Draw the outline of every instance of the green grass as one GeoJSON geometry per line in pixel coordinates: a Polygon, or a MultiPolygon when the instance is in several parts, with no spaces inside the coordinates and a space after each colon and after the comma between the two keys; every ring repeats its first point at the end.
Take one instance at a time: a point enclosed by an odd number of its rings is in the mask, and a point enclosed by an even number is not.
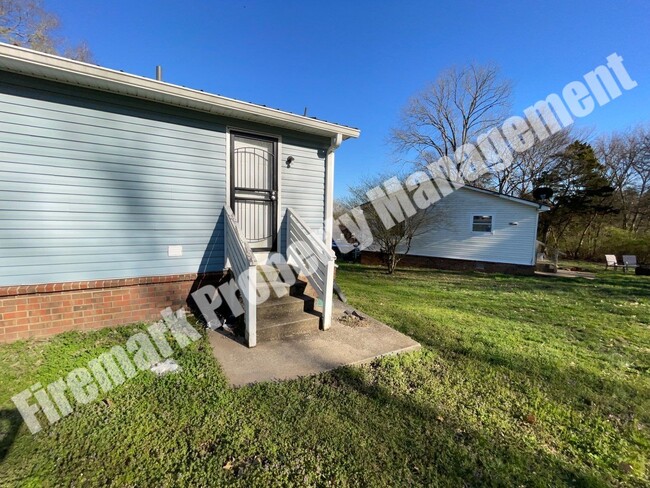
{"type": "Polygon", "coordinates": [[[67,332],[48,341],[28,341],[0,347],[0,406],[3,410],[0,447],[0,484],[11,486],[101,486],[213,486],[225,483],[242,486],[291,485],[422,486],[648,486],[650,442],[650,278],[599,272],[597,280],[542,278],[404,270],[389,278],[378,268],[342,264],[337,277],[351,304],[415,338],[424,346],[421,351],[376,361],[365,367],[345,368],[313,378],[230,390],[204,339],[174,356],[184,369],[181,374],[158,378],[145,372],[96,402],[76,409],[72,415],[34,436],[23,426],[14,432],[18,419],[8,398],[37,381],[47,384],[116,344],[123,344],[136,328],[127,327],[84,334],[67,332]]]}

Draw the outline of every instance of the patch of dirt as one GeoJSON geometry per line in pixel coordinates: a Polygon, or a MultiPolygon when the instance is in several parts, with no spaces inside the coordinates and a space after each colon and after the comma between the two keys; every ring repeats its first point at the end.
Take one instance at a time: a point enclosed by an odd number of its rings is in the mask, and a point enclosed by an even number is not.
{"type": "Polygon", "coordinates": [[[360,314],[355,310],[345,310],[343,314],[339,318],[338,316],[338,321],[343,324],[350,327],[368,327],[369,323],[367,319],[360,314]]]}

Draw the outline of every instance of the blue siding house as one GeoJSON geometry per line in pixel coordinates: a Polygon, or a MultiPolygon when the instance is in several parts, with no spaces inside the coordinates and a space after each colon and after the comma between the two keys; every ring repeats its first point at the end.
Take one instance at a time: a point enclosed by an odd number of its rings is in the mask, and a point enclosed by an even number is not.
{"type": "MultiPolygon", "coordinates": [[[[356,129],[8,45],[0,45],[0,342],[64,331],[154,319],[162,307],[183,305],[197,284],[221,279],[225,274],[260,268],[274,252],[285,256],[294,239],[321,258],[322,267],[309,282],[322,300],[321,326],[327,327],[331,295],[329,250],[333,194],[334,151],[346,139],[360,136],[356,129]]],[[[256,305],[246,304],[248,345],[256,343],[256,305]]]]}

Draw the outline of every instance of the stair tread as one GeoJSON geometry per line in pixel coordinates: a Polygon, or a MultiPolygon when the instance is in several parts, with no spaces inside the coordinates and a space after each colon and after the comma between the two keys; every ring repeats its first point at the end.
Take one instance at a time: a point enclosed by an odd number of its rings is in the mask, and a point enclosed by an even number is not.
{"type": "Polygon", "coordinates": [[[287,271],[294,277],[298,276],[298,272],[295,268],[286,265],[282,266],[262,265],[258,265],[257,268],[258,276],[262,276],[266,277],[270,275],[274,277],[278,276],[282,276],[282,274],[287,274],[287,271]]]}
{"type": "Polygon", "coordinates": [[[279,298],[287,295],[298,296],[302,294],[307,286],[307,282],[300,280],[295,280],[292,284],[274,280],[269,282],[262,280],[258,280],[257,285],[257,289],[260,296],[264,296],[267,292],[272,298],[279,298]]]}
{"type": "Polygon", "coordinates": [[[293,271],[297,270],[294,266],[287,264],[281,264],[277,265],[269,264],[258,264],[256,268],[260,270],[273,269],[289,269],[293,271]]]}
{"type": "Polygon", "coordinates": [[[292,284],[279,280],[272,280],[258,279],[257,284],[258,287],[263,286],[273,285],[286,286],[284,287],[292,286],[298,284],[305,284],[306,282],[302,280],[296,278],[292,284]]]}
{"type": "Polygon", "coordinates": [[[296,296],[288,295],[278,298],[273,297],[269,297],[266,301],[257,305],[257,309],[271,307],[284,306],[298,303],[302,304],[305,302],[312,301],[315,299],[307,295],[302,294],[296,296]]]}

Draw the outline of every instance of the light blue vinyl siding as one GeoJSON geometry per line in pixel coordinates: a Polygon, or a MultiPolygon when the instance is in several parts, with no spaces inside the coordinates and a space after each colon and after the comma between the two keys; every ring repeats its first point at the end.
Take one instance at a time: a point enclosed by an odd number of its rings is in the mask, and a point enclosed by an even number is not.
{"type": "Polygon", "coordinates": [[[222,270],[224,265],[223,218],[221,212],[226,200],[226,127],[277,135],[282,141],[279,170],[281,232],[279,249],[284,250],[286,243],[284,212],[292,207],[318,235],[322,237],[325,193],[325,155],[328,139],[148,102],[0,72],[0,286],[180,274],[222,270]],[[169,245],[183,245],[183,257],[167,257],[169,245]],[[285,168],[288,155],[296,158],[291,168],[285,168]]]}
{"type": "Polygon", "coordinates": [[[133,100],[82,91],[41,82],[35,88],[33,80],[2,74],[0,80],[0,286],[26,284],[177,274],[223,269],[223,232],[221,214],[226,192],[225,153],[225,126],[181,111],[175,112],[133,100]],[[168,245],[183,245],[183,257],[167,257],[168,245]]]}
{"type": "Polygon", "coordinates": [[[281,248],[286,249],[286,229],[284,217],[287,208],[292,208],[319,238],[323,238],[323,223],[325,207],[325,158],[327,145],[324,141],[319,143],[290,137],[284,137],[282,143],[282,153],[280,163],[281,216],[283,220],[283,224],[281,232],[281,248]],[[284,161],[290,156],[294,156],[294,161],[288,169],[284,161]]]}

